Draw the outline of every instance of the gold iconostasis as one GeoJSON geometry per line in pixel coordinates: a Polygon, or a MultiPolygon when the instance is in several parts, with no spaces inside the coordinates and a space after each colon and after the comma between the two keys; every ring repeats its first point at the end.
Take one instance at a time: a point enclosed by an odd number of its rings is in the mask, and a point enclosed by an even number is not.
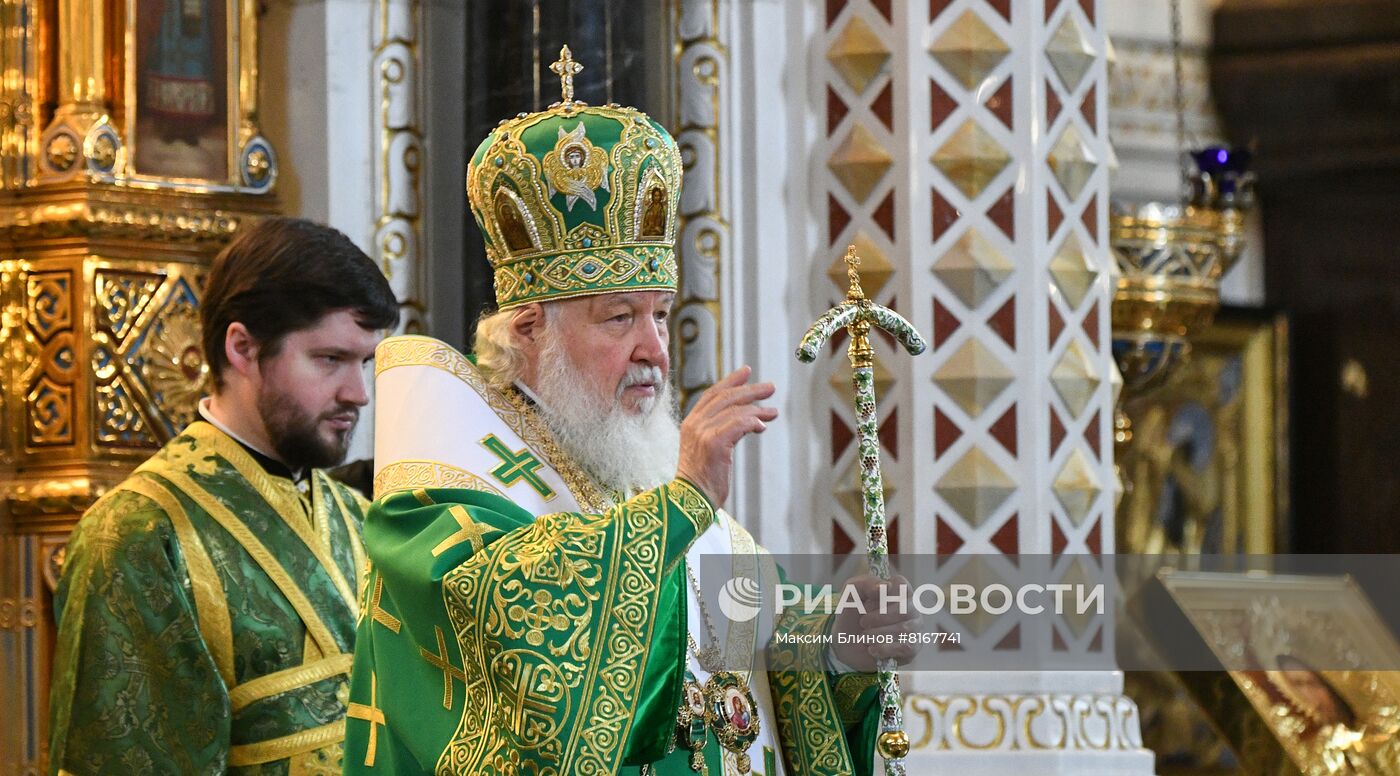
{"type": "Polygon", "coordinates": [[[39,773],[47,738],[47,687],[53,632],[51,601],[67,534],[83,511],[190,420],[207,371],[201,354],[197,314],[204,270],[243,219],[275,211],[276,156],[258,127],[258,2],[254,0],[6,0],[0,7],[3,80],[0,84],[0,369],[0,667],[0,699],[7,721],[0,729],[0,773],[39,773]]]}

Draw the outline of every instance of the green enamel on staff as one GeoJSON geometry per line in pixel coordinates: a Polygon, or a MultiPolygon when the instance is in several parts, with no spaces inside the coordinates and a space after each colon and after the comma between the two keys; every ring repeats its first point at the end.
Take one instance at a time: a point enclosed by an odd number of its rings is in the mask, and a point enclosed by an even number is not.
{"type": "MultiPolygon", "coordinates": [[[[860,479],[870,569],[872,574],[883,579],[889,579],[888,548],[874,386],[873,353],[869,338],[870,327],[876,326],[892,334],[911,355],[918,355],[927,348],[927,343],[908,321],[890,309],[876,304],[866,297],[860,284],[857,268],[861,262],[852,244],[845,254],[850,284],[846,301],[829,310],[808,329],[795,353],[803,363],[812,363],[828,339],[841,327],[846,327],[849,335],[848,355],[853,371],[852,379],[859,437],[860,479]]],[[[877,742],[887,776],[905,776],[904,760],[909,750],[909,739],[903,729],[902,704],[895,662],[887,657],[878,664],[881,693],[881,734],[877,742]]]]}

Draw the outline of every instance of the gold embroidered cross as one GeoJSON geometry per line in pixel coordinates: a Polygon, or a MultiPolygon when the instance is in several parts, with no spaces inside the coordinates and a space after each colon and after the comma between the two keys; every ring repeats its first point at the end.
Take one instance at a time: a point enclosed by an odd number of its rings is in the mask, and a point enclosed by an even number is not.
{"type": "MultiPolygon", "coordinates": [[[[533,596],[534,606],[520,608],[524,610],[519,612],[523,623],[531,629],[526,634],[526,642],[535,648],[541,646],[544,641],[543,631],[547,628],[563,630],[569,626],[569,620],[564,614],[553,611],[555,600],[546,590],[537,590],[533,596]]],[[[512,613],[516,613],[516,608],[512,606],[512,613]]]]}
{"type": "Polygon", "coordinates": [[[504,666],[496,670],[500,688],[497,710],[502,724],[512,730],[526,730],[533,718],[540,720],[551,720],[561,705],[566,684],[559,674],[559,669],[553,666],[518,663],[512,666],[504,666]]]}
{"type": "Polygon", "coordinates": [[[497,530],[489,526],[484,526],[474,521],[466,508],[457,504],[449,506],[449,512],[457,522],[460,528],[433,548],[431,552],[432,556],[436,557],[451,548],[465,541],[470,541],[474,553],[482,550],[482,537],[486,534],[497,530]]]}
{"type": "Polygon", "coordinates": [[[444,708],[450,710],[452,707],[453,679],[459,680],[466,686],[464,671],[451,664],[447,651],[443,631],[439,626],[434,626],[438,652],[435,654],[420,646],[420,655],[428,662],[443,672],[444,689],[443,702],[444,708]]]}
{"type": "Polygon", "coordinates": [[[382,625],[397,634],[401,627],[401,621],[382,608],[380,604],[383,586],[382,576],[377,576],[370,604],[371,615],[374,621],[382,625]]]}
{"type": "Polygon", "coordinates": [[[583,69],[582,65],[573,59],[569,46],[565,45],[561,48],[559,60],[550,65],[550,70],[560,77],[563,103],[568,104],[574,101],[574,90],[573,77],[583,69]]]}
{"type": "Polygon", "coordinates": [[[371,700],[368,706],[353,702],[348,704],[346,714],[348,718],[363,720],[369,723],[369,736],[364,766],[373,767],[375,762],[377,749],[377,726],[383,726],[387,724],[385,716],[377,706],[377,676],[372,672],[371,677],[371,700]]]}

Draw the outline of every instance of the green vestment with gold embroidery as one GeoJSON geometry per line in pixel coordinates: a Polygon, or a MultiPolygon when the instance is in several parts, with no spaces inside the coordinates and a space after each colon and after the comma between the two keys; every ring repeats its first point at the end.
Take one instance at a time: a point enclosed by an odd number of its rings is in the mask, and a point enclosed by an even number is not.
{"type": "Polygon", "coordinates": [[[86,513],[71,538],[55,603],[59,629],[51,692],[51,772],[79,776],[120,773],[205,774],[340,774],[348,682],[365,560],[360,534],[365,500],[321,471],[310,473],[310,487],[301,489],[290,479],[270,474],[236,441],[207,422],[195,422],[86,513]]]}
{"type": "MultiPolygon", "coordinates": [[[[722,516],[695,487],[680,479],[625,500],[605,492],[561,453],[533,407],[518,390],[492,388],[472,362],[444,344],[425,337],[396,337],[383,342],[376,354],[376,500],[366,519],[365,536],[371,567],[357,641],[346,742],[346,774],[691,774],[690,753],[673,742],[686,668],[687,599],[684,560],[688,548],[722,516]]],[[[869,774],[878,710],[870,675],[830,675],[822,671],[774,670],[766,675],[777,719],[767,719],[782,750],[752,760],[754,773],[773,774],[778,758],[786,774],[869,774]]],[[[711,775],[730,774],[733,759],[708,730],[703,753],[711,775]]],[[[819,616],[786,620],[779,627],[824,630],[830,624],[819,616]]]]}

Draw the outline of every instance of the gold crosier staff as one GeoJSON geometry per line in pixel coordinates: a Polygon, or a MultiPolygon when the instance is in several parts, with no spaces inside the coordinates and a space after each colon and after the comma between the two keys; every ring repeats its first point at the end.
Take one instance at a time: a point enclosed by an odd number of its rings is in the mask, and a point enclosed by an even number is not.
{"type": "MultiPolygon", "coordinates": [[[[849,334],[848,356],[853,370],[852,379],[859,437],[860,479],[870,572],[881,579],[890,578],[874,384],[873,351],[868,337],[873,325],[893,334],[910,355],[918,355],[927,348],[927,343],[908,321],[893,311],[868,299],[860,284],[857,268],[860,262],[855,246],[850,245],[845,256],[850,284],[846,300],[821,316],[805,334],[796,352],[798,359],[805,363],[813,362],[824,345],[836,330],[844,326],[849,334]]],[[[881,732],[877,746],[885,763],[885,776],[905,776],[904,760],[909,750],[909,739],[903,728],[902,703],[895,662],[887,657],[878,662],[881,711],[881,732]]]]}

